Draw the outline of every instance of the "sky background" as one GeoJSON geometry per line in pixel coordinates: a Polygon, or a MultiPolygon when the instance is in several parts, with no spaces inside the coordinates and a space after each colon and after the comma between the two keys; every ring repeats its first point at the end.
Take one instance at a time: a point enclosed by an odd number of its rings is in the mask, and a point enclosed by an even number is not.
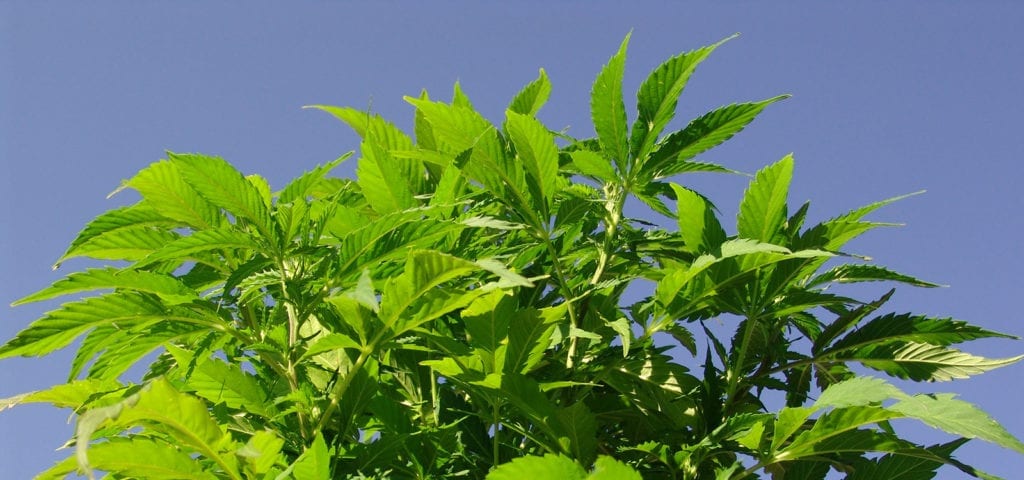
{"type": "MultiPolygon", "coordinates": [[[[513,5],[448,1],[434,4],[318,2],[166,4],[154,2],[80,3],[0,1],[0,302],[0,339],[6,340],[56,303],[7,308],[9,303],[91,263],[71,260],[55,273],[49,267],[90,218],[135,199],[129,193],[105,199],[122,181],[169,151],[221,155],[245,173],[261,173],[276,187],[304,171],[358,147],[357,139],[345,126],[322,112],[300,109],[303,105],[324,104],[371,108],[405,128],[411,125],[412,108],[401,99],[425,88],[436,98],[447,98],[456,79],[484,115],[496,120],[517,90],[545,68],[553,83],[552,97],[539,116],[550,126],[581,138],[589,135],[589,85],[627,32],[633,31],[625,75],[627,101],[650,70],[667,57],[740,33],[701,65],[684,93],[676,126],[719,105],[792,93],[793,98],[772,106],[744,132],[703,158],[749,173],[793,151],[797,162],[790,204],[812,200],[811,220],[820,220],[877,200],[922,189],[929,192],[880,210],[871,219],[906,223],[905,228],[876,230],[849,246],[885,266],[951,287],[931,290],[900,288],[888,308],[964,319],[988,328],[1024,336],[1021,302],[1024,154],[1021,113],[1024,102],[1024,2],[981,2],[763,2],[699,3],[523,2],[513,5]]],[[[31,404],[0,413],[0,477],[27,478],[72,452],[54,452],[72,433],[68,412],[31,404]]],[[[1015,365],[965,381],[909,387],[917,391],[953,391],[992,414],[1018,437],[1024,437],[1024,365],[1015,365]]],[[[63,382],[71,352],[64,350],[47,358],[0,360],[0,398],[63,382]]],[[[973,441],[958,456],[991,473],[1014,479],[1024,468],[1024,456],[973,441]]],[[[709,175],[686,180],[709,195],[723,211],[723,223],[731,224],[747,178],[709,175]]],[[[1024,353],[1024,342],[1002,340],[968,343],[966,350],[992,358],[1024,353]]],[[[915,429],[921,441],[942,442],[946,437],[915,429]]],[[[335,172],[349,176],[356,163],[351,161],[335,172]]],[[[948,470],[939,478],[961,478],[948,470]]]]}

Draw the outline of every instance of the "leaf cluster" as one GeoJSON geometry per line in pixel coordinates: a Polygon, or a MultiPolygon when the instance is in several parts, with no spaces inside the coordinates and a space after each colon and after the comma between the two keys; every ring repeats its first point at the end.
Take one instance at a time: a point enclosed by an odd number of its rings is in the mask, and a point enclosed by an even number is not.
{"type": "Polygon", "coordinates": [[[407,96],[415,111],[413,136],[370,111],[319,105],[362,137],[354,180],[329,175],[349,154],[302,174],[277,191],[258,175],[243,175],[222,158],[172,152],[122,184],[140,194],[139,202],[101,214],[84,228],[57,263],[81,256],[108,262],[106,266],[78,271],[15,303],[79,296],[39,318],[0,348],[0,357],[46,355],[77,342],[67,383],[1,401],[0,409],[27,402],[43,402],[75,410],[74,454],[39,475],[41,479],[102,470],[114,478],[281,479],[371,478],[520,478],[815,479],[834,469],[855,478],[882,478],[895,470],[928,479],[943,464],[986,479],[987,475],[951,457],[963,441],[978,437],[1024,454],[1024,445],[974,406],[947,395],[908,395],[881,379],[857,374],[857,365],[900,379],[929,382],[965,378],[1021,359],[987,359],[960,351],[954,345],[981,338],[1008,337],[959,320],[881,311],[893,291],[868,301],[841,294],[838,283],[884,282],[934,288],[931,283],[878,266],[846,251],[848,241],[885,224],[865,219],[871,212],[903,197],[884,200],[807,227],[808,203],[791,211],[787,196],[795,161],[789,155],[755,173],[740,201],[735,227],[727,231],[710,199],[685,184],[687,174],[733,171],[696,157],[734,136],[785,95],[715,109],[667,133],[690,75],[724,41],[672,57],[653,70],[637,91],[635,119],[629,122],[622,90],[628,37],[599,73],[591,91],[592,138],[575,138],[547,127],[536,117],[552,90],[545,71],[513,97],[500,124],[484,118],[457,84],[449,102],[407,96]],[[890,425],[895,418],[912,418],[961,438],[951,443],[924,447],[904,439],[890,425]],[[666,227],[628,216],[624,205],[633,197],[669,219],[666,227]],[[141,382],[124,382],[125,373],[155,351],[141,382]]]}

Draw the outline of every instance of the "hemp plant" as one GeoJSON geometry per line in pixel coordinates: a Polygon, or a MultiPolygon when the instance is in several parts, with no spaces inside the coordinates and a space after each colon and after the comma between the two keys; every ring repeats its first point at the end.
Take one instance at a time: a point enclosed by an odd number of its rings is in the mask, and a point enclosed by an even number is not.
{"type": "Polygon", "coordinates": [[[795,161],[789,155],[758,171],[741,197],[735,227],[723,225],[712,200],[686,185],[692,173],[734,171],[699,159],[702,153],[728,140],[785,95],[715,109],[667,133],[688,78],[721,42],[672,57],[653,70],[637,91],[635,120],[629,122],[622,90],[628,37],[599,73],[589,95],[595,137],[575,138],[544,125],[536,116],[552,90],[545,71],[513,97],[499,125],[484,118],[457,84],[449,103],[422,95],[406,98],[416,115],[411,136],[374,113],[329,105],[312,107],[338,118],[361,136],[355,178],[335,178],[329,172],[352,154],[315,167],[276,190],[258,175],[244,175],[224,160],[208,155],[169,153],[121,184],[141,195],[139,202],[103,213],[88,223],[59,260],[88,256],[104,265],[76,271],[15,304],[77,296],[31,324],[0,348],[0,357],[45,355],[78,341],[66,383],[1,401],[0,408],[38,401],[73,410],[77,419],[71,454],[38,478],[106,472],[108,478],[199,479],[458,478],[658,479],[822,479],[833,469],[853,479],[887,478],[889,471],[924,479],[944,465],[981,478],[992,478],[952,457],[958,446],[975,438],[1024,454],[1024,445],[981,410],[948,394],[906,394],[883,377],[924,382],[957,380],[1016,362],[1022,357],[989,360],[952,347],[978,338],[1009,337],[959,320],[884,311],[893,289],[876,298],[854,298],[829,287],[863,281],[935,287],[847,251],[847,242],[881,225],[867,215],[901,197],[880,201],[807,226],[808,203],[792,209],[787,198],[795,161]],[[960,438],[930,447],[905,439],[890,422],[912,418],[960,438]],[[632,197],[668,219],[663,227],[625,211],[632,197]],[[138,381],[122,380],[133,366],[144,373],[138,381]]]}

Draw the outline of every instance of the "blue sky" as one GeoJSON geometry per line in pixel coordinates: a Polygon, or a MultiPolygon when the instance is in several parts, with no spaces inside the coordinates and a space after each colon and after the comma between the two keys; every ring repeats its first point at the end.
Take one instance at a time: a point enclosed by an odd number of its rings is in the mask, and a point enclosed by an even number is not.
{"type": "MultiPolygon", "coordinates": [[[[634,31],[627,66],[627,99],[654,65],[671,55],[741,32],[700,67],[680,101],[680,122],[720,105],[792,93],[794,98],[772,106],[746,131],[705,158],[750,173],[792,151],[797,161],[791,203],[812,200],[812,217],[819,219],[880,199],[922,189],[929,191],[880,211],[873,219],[906,223],[905,228],[877,230],[851,246],[894,269],[952,286],[929,290],[899,289],[891,308],[959,318],[993,329],[1023,336],[1020,239],[1024,230],[1019,182],[1024,178],[1024,136],[1020,131],[1024,92],[1024,44],[1018,31],[1024,20],[1022,3],[1006,2],[788,3],[735,2],[726,6],[710,3],[644,2],[642,7],[608,2],[528,2],[512,5],[448,1],[436,4],[308,2],[299,5],[227,3],[176,5],[155,3],[0,3],[0,265],[0,337],[7,340],[53,304],[6,308],[8,303],[88,263],[71,261],[56,273],[49,268],[86,221],[104,211],[134,200],[130,194],[105,198],[124,179],[170,150],[221,155],[247,173],[261,173],[275,185],[358,146],[355,136],[328,115],[299,107],[316,103],[370,108],[407,127],[413,111],[401,98],[426,88],[436,97],[447,98],[456,79],[486,116],[499,119],[509,99],[544,66],[555,88],[540,117],[553,128],[569,127],[576,137],[589,134],[589,84],[627,32],[634,31]]],[[[6,478],[28,478],[67,453],[53,451],[71,435],[67,412],[26,405],[0,414],[0,461],[6,478]]],[[[922,386],[919,390],[953,391],[990,412],[1018,437],[1024,436],[1022,364],[959,382],[922,386]]],[[[45,358],[0,361],[0,398],[63,381],[69,351],[45,358]]],[[[1024,457],[976,441],[960,450],[961,458],[1009,479],[1024,468],[1024,457]]],[[[695,182],[732,218],[746,179],[739,177],[700,177],[695,182]]],[[[1024,353],[1024,342],[1001,341],[969,343],[969,351],[994,357],[1024,353]]]]}

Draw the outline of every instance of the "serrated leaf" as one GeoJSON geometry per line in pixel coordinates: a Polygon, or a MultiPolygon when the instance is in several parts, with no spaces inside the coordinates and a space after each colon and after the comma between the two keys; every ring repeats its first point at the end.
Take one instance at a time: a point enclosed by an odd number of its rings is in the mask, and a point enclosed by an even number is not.
{"type": "Polygon", "coordinates": [[[551,85],[544,69],[540,69],[538,78],[534,80],[525,86],[518,92],[509,105],[508,110],[519,114],[535,116],[539,110],[546,102],[550,94],[551,89],[551,85]]]}
{"type": "Polygon", "coordinates": [[[181,238],[176,232],[153,228],[149,225],[134,225],[129,227],[120,228],[94,236],[80,243],[73,250],[69,250],[53,265],[56,270],[64,260],[76,257],[88,257],[98,259],[135,261],[145,257],[169,243],[181,238]]]}
{"type": "Polygon", "coordinates": [[[182,321],[187,323],[210,324],[210,320],[191,311],[178,307],[168,307],[148,296],[136,293],[120,292],[63,304],[59,309],[49,312],[23,330],[14,338],[0,348],[0,359],[17,355],[26,356],[40,356],[66,346],[75,338],[93,328],[101,326],[112,326],[116,328],[127,328],[147,322],[160,321],[182,321]]]}
{"type": "Polygon", "coordinates": [[[370,141],[364,141],[361,145],[362,156],[359,160],[357,169],[358,183],[363,194],[368,202],[378,213],[385,214],[410,208],[417,206],[418,202],[414,197],[415,193],[406,180],[398,160],[390,155],[384,148],[370,141]]]}
{"type": "Polygon", "coordinates": [[[326,480],[331,478],[330,465],[330,453],[322,435],[317,435],[314,439],[312,445],[308,446],[302,454],[286,471],[276,477],[276,480],[285,480],[289,478],[299,480],[309,479],[310,480],[326,480]]]}
{"type": "Polygon", "coordinates": [[[169,159],[178,169],[187,183],[212,204],[222,208],[237,218],[249,219],[266,238],[271,239],[272,223],[268,210],[269,206],[260,190],[250,182],[237,170],[222,158],[191,154],[176,154],[168,153],[169,159]]]}
{"type": "Polygon", "coordinates": [[[692,121],[683,129],[665,136],[656,146],[649,159],[643,166],[643,177],[651,179],[658,179],[684,172],[689,161],[699,154],[724,142],[743,129],[770,104],[789,97],[787,94],[757,102],[728,105],[712,111],[692,121]]]}
{"type": "Polygon", "coordinates": [[[110,267],[99,269],[93,268],[73,273],[42,290],[13,302],[13,306],[44,300],[79,292],[112,288],[133,290],[155,294],[171,305],[188,303],[199,298],[195,292],[170,275],[136,270],[123,270],[110,267]]]}
{"type": "Polygon", "coordinates": [[[311,170],[306,172],[289,182],[281,191],[278,195],[278,202],[284,204],[304,199],[311,196],[312,192],[316,185],[320,183],[329,172],[352,155],[350,151],[337,159],[322,165],[317,166],[311,170]]]}
{"type": "MultiPolygon", "coordinates": [[[[226,435],[209,413],[205,403],[194,397],[178,392],[165,380],[156,380],[145,387],[138,393],[114,405],[88,410],[79,417],[75,435],[80,439],[88,439],[100,428],[119,427],[124,429],[143,424],[155,431],[171,436],[184,449],[195,452],[218,464],[232,478],[240,478],[234,458],[226,456],[221,449],[226,435]]],[[[88,454],[89,441],[78,441],[76,449],[79,467],[85,470],[91,470],[88,454]]]]}
{"type": "Polygon", "coordinates": [[[759,171],[744,194],[741,202],[737,219],[738,232],[740,237],[753,239],[765,242],[771,242],[777,234],[786,220],[788,190],[793,170],[793,160],[790,154],[779,161],[759,171]]]}
{"type": "Polygon", "coordinates": [[[942,346],[946,346],[980,338],[1016,338],[1012,336],[991,331],[951,318],[936,318],[919,315],[890,313],[873,319],[834,343],[828,350],[834,352],[854,348],[861,348],[873,345],[881,345],[893,342],[915,342],[942,346]]]}
{"type": "Polygon", "coordinates": [[[75,252],[83,245],[102,235],[111,233],[128,228],[148,228],[167,229],[179,226],[180,222],[162,215],[155,209],[143,203],[136,204],[108,211],[89,222],[70,245],[60,260],[77,256],[75,252]]]}
{"type": "Polygon", "coordinates": [[[257,475],[266,473],[272,469],[281,459],[280,451],[285,441],[270,431],[262,430],[254,433],[243,447],[236,451],[236,455],[243,457],[249,466],[249,470],[257,475]]]}
{"type": "Polygon", "coordinates": [[[316,339],[303,354],[300,359],[308,358],[324,352],[333,351],[347,348],[356,349],[361,349],[362,345],[346,335],[338,333],[332,333],[316,339]]]}
{"type": "Polygon", "coordinates": [[[597,422],[595,416],[582,401],[571,406],[558,409],[555,413],[556,433],[561,441],[567,443],[564,447],[573,454],[574,458],[585,464],[590,464],[594,459],[597,446],[597,422]]]}
{"type": "Polygon", "coordinates": [[[813,405],[816,410],[827,407],[838,408],[879,404],[892,398],[898,398],[904,395],[899,389],[883,380],[866,376],[860,376],[831,385],[823,391],[813,405]]]}
{"type": "Polygon", "coordinates": [[[261,246],[256,243],[252,235],[230,228],[211,230],[203,230],[167,243],[161,248],[148,255],[137,262],[134,267],[139,268],[161,262],[169,261],[182,262],[192,259],[203,260],[194,254],[220,250],[232,251],[236,249],[255,251],[262,251],[261,246]]]}
{"type": "Polygon", "coordinates": [[[161,160],[142,170],[123,184],[141,193],[147,207],[152,208],[162,216],[176,220],[196,229],[212,228],[221,224],[222,218],[216,207],[199,194],[195,189],[186,182],[177,165],[170,161],[161,160]]]}
{"type": "Polygon", "coordinates": [[[838,354],[842,360],[859,362],[867,367],[882,371],[900,378],[918,381],[946,381],[954,379],[967,378],[997,368],[1009,365],[1024,359],[1024,355],[1009,358],[991,359],[976,356],[943,346],[912,342],[910,343],[867,347],[853,351],[848,350],[838,354]]]}
{"type": "Polygon", "coordinates": [[[911,276],[892,271],[884,267],[872,265],[844,264],[835,267],[817,276],[808,282],[807,286],[811,287],[829,283],[850,283],[880,281],[892,281],[904,283],[915,286],[928,288],[941,286],[941,285],[921,280],[911,276]]]}
{"type": "Polygon", "coordinates": [[[641,85],[637,93],[637,104],[638,116],[632,128],[631,153],[635,158],[645,158],[665,127],[674,116],[679,98],[691,75],[702,61],[706,58],[720,45],[737,36],[733,35],[717,43],[672,57],[653,70],[641,85]]]}
{"type": "Polygon", "coordinates": [[[206,471],[200,463],[176,446],[163,442],[137,437],[128,439],[113,439],[109,441],[90,445],[88,452],[88,464],[93,468],[129,478],[142,478],[158,480],[211,479],[219,478],[212,472],[206,471]]]}
{"type": "Polygon", "coordinates": [[[115,379],[83,379],[81,380],[74,380],[67,383],[56,385],[48,389],[34,392],[29,392],[0,400],[0,411],[25,403],[49,403],[56,407],[77,410],[93,397],[119,390],[124,387],[115,379]]]}
{"type": "Polygon", "coordinates": [[[938,395],[916,395],[905,398],[890,407],[891,410],[919,420],[931,426],[965,438],[979,438],[1019,453],[1024,453],[1024,444],[1008,432],[993,419],[973,405],[958,399],[952,394],[940,394],[938,395]]]}
{"type": "Polygon", "coordinates": [[[593,471],[585,478],[588,480],[642,480],[641,474],[631,467],[617,460],[610,456],[600,456],[595,463],[593,471]]]}
{"type": "Polygon", "coordinates": [[[726,239],[726,234],[714,213],[714,207],[707,199],[693,191],[672,183],[671,187],[675,191],[677,200],[677,215],[679,230],[684,242],[684,248],[688,251],[694,253],[705,253],[716,250],[726,239]]]}
{"type": "Polygon", "coordinates": [[[528,175],[527,186],[530,190],[535,204],[540,210],[541,216],[545,217],[557,191],[559,172],[558,149],[554,141],[554,137],[543,124],[534,118],[507,110],[506,115],[506,126],[508,134],[516,149],[517,158],[521,161],[528,175]]]}
{"type": "Polygon", "coordinates": [[[586,471],[577,463],[571,459],[562,455],[547,454],[542,457],[530,455],[519,457],[492,470],[487,476],[486,480],[512,480],[535,479],[584,480],[587,476],[586,471]]]}
{"type": "Polygon", "coordinates": [[[585,150],[575,150],[569,154],[576,169],[582,174],[599,180],[605,183],[612,183],[617,181],[618,177],[612,164],[604,157],[596,152],[585,150]]]}
{"type": "Polygon", "coordinates": [[[608,62],[602,69],[593,84],[590,103],[592,121],[600,143],[603,153],[616,164],[620,172],[627,172],[627,163],[629,159],[628,129],[622,89],[627,46],[631,37],[627,34],[616,54],[612,56],[608,62]]]}

